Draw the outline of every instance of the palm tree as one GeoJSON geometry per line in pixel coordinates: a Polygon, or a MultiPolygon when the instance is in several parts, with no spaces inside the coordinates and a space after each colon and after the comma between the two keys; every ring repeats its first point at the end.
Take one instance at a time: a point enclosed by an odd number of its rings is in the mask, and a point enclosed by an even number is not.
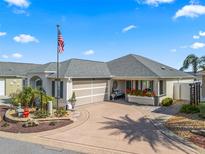
{"type": "Polygon", "coordinates": [[[197,55],[191,54],[189,55],[185,58],[185,59],[183,63],[183,66],[179,69],[182,71],[186,70],[187,69],[191,66],[192,67],[192,71],[196,74],[199,70],[205,70],[205,56],[199,57],[195,56],[197,55]]]}

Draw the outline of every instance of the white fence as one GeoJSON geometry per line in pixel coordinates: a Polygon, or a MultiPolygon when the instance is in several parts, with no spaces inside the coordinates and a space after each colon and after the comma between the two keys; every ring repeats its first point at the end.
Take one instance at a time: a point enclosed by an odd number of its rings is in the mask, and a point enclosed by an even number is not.
{"type": "Polygon", "coordinates": [[[174,89],[173,94],[173,98],[176,100],[185,100],[189,101],[190,99],[190,88],[189,84],[191,83],[174,83],[174,87],[173,91],[174,89]]]}

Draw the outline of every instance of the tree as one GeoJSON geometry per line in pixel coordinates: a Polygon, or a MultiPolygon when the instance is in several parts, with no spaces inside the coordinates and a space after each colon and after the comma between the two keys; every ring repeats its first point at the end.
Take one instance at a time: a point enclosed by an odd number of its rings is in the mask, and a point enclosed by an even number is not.
{"type": "Polygon", "coordinates": [[[191,66],[192,67],[192,71],[196,74],[199,70],[205,70],[205,56],[199,57],[195,56],[197,55],[191,54],[189,55],[185,58],[185,59],[183,63],[183,66],[179,69],[182,71],[186,70],[187,69],[191,66]]]}

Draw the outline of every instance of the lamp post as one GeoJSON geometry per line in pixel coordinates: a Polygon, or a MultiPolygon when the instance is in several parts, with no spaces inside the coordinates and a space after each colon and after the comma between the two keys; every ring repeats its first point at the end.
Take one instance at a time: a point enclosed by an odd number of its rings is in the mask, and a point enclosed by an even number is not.
{"type": "Polygon", "coordinates": [[[41,103],[41,112],[43,109],[43,94],[46,94],[46,91],[41,87],[40,86],[40,91],[41,103]]]}

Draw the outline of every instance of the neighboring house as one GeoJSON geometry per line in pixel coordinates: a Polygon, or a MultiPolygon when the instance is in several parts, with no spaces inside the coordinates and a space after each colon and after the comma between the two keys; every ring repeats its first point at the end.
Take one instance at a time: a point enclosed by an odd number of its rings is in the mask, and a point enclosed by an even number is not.
{"type": "MultiPolygon", "coordinates": [[[[99,102],[110,99],[110,95],[112,92],[113,88],[118,89],[126,93],[126,89],[138,89],[143,90],[147,88],[152,89],[159,98],[165,97],[166,96],[174,98],[174,83],[189,83],[193,82],[194,78],[193,76],[188,74],[165,65],[159,63],[141,56],[131,54],[108,62],[102,62],[86,60],[76,59],[71,59],[60,63],[60,96],[62,102],[66,102],[71,96],[74,91],[76,93],[77,101],[77,105],[99,102]]],[[[56,63],[55,62],[42,65],[38,65],[29,71],[27,71],[26,77],[28,82],[26,83],[32,87],[37,88],[42,86],[48,94],[56,97],[57,92],[56,75],[56,63]]]]}
{"type": "Polygon", "coordinates": [[[201,71],[199,72],[198,72],[196,76],[197,76],[197,78],[202,84],[202,90],[201,95],[203,102],[205,99],[205,71],[201,71]]]}
{"type": "Polygon", "coordinates": [[[21,63],[7,62],[0,62],[0,97],[3,96],[9,96],[13,93],[15,93],[22,90],[22,88],[25,83],[26,74],[29,70],[33,69],[38,66],[40,66],[37,64],[21,63]]]}

